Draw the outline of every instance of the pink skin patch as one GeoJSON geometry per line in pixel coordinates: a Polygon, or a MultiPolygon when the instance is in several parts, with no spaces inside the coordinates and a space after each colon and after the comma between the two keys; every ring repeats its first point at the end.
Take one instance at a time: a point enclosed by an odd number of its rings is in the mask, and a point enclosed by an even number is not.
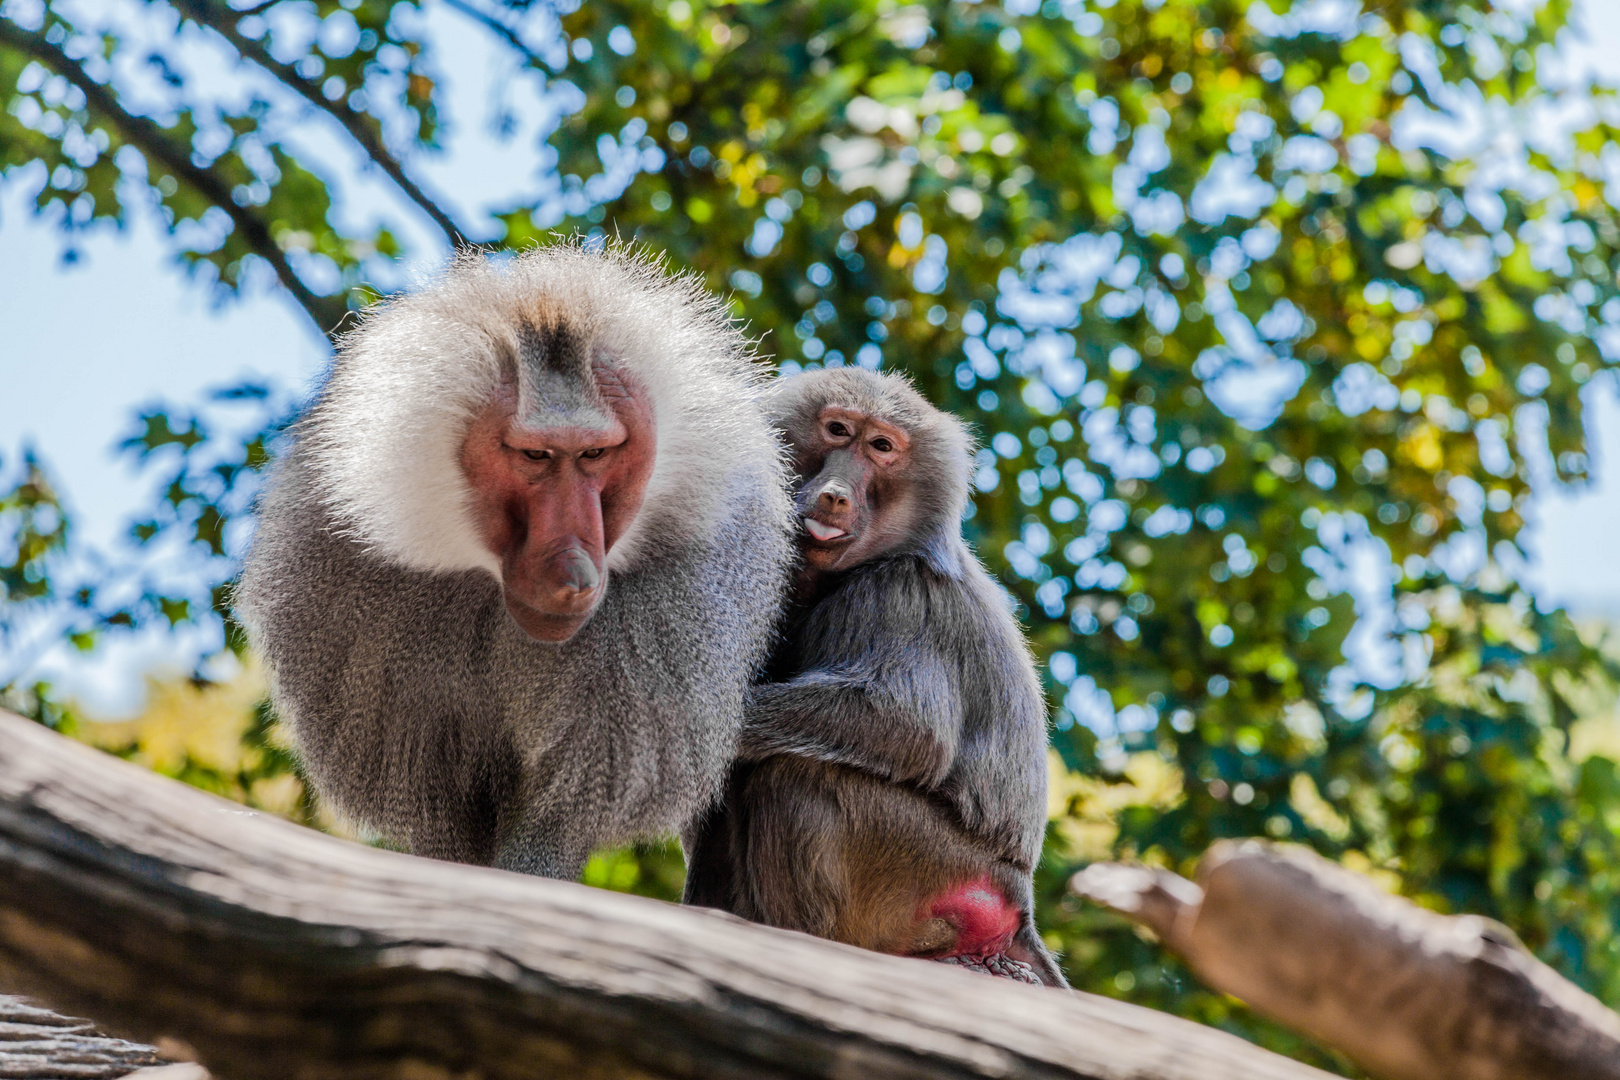
{"type": "Polygon", "coordinates": [[[1021,912],[1001,893],[988,876],[981,876],[936,895],[924,905],[919,913],[920,920],[942,919],[958,930],[958,937],[948,956],[986,957],[1005,952],[1021,924],[1021,912]]]}

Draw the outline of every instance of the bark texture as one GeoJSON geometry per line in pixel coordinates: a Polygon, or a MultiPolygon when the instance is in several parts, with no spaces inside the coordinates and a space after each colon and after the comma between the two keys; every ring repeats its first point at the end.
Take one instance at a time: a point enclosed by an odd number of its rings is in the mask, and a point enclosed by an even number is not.
{"type": "Polygon", "coordinates": [[[16,996],[0,995],[0,1080],[115,1080],[147,1067],[161,1067],[165,1061],[153,1047],[132,1043],[103,1034],[88,1020],[64,1016],[16,996]]]}
{"type": "Polygon", "coordinates": [[[1620,1017],[1531,955],[1504,926],[1477,916],[1441,916],[1377,889],[1370,881],[1302,848],[1246,841],[1217,843],[1200,862],[1197,884],[1160,869],[1099,863],[1075,876],[1073,891],[1123,912],[1155,932],[1208,986],[1244,1000],[1261,1013],[1346,1054],[1382,1080],[1620,1080],[1620,1017]]]}
{"type": "Polygon", "coordinates": [[[1184,1020],[1109,1000],[1030,987],[925,962],[882,956],[704,911],[492,870],[441,863],[355,845],[258,814],[75,744],[23,719],[0,712],[0,983],[196,1059],[220,1080],[428,1080],[560,1077],[859,1078],[1033,1077],[1108,1080],[1321,1080],[1324,1074],[1184,1020]]]}

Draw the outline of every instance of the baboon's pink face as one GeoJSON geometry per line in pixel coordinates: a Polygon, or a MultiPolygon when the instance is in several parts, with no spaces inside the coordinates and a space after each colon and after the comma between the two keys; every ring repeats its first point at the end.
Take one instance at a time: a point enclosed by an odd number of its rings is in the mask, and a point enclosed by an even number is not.
{"type": "Polygon", "coordinates": [[[831,405],[820,411],[814,434],[793,449],[804,479],[795,499],[804,529],[802,548],[806,565],[816,571],[845,570],[882,554],[902,536],[910,520],[906,500],[910,440],[905,430],[853,408],[831,405]]]}
{"type": "Polygon", "coordinates": [[[646,390],[617,368],[599,364],[594,369],[596,385],[613,412],[608,425],[585,427],[538,427],[525,425],[517,415],[515,388],[504,389],[474,419],[462,448],[462,467],[474,494],[474,511],[485,543],[500,561],[506,607],[517,624],[534,639],[555,644],[569,640],[586,623],[606,592],[606,553],[629,528],[641,507],[656,453],[654,417],[646,390]]]}

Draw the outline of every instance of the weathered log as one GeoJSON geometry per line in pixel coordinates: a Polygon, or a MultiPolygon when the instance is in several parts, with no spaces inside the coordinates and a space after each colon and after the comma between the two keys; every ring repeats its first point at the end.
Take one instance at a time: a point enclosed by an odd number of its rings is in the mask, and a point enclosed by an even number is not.
{"type": "Polygon", "coordinates": [[[149,1066],[161,1066],[164,1061],[153,1047],[129,1042],[101,1033],[90,1020],[64,1016],[15,996],[0,995],[0,1080],[113,1080],[149,1066]]]}
{"type": "Polygon", "coordinates": [[[1620,1080],[1620,1017],[1531,955],[1504,926],[1477,916],[1443,916],[1381,891],[1366,879],[1299,847],[1248,841],[1217,843],[1200,861],[1197,884],[1163,870],[1099,863],[1075,875],[1073,891],[1121,911],[1152,930],[1211,988],[1239,997],[1258,1011],[1351,1057],[1370,1073],[1385,1080],[1620,1080]]]}
{"type": "Polygon", "coordinates": [[[1020,985],[921,961],[882,956],[700,910],[486,869],[452,865],[364,847],[252,812],[78,745],[13,715],[0,713],[0,987],[33,993],[146,1041],[189,1047],[209,1071],[226,1080],[596,1077],[808,1078],[1063,1077],[1102,1080],[1303,1080],[1324,1075],[1220,1032],[1124,1003],[1020,985]]]}

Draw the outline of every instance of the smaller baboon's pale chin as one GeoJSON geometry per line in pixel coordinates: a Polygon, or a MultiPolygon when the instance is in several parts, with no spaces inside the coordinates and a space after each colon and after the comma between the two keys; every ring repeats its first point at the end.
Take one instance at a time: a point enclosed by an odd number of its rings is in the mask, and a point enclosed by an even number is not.
{"type": "Polygon", "coordinates": [[[807,512],[801,519],[805,531],[802,540],[802,549],[806,567],[818,571],[836,571],[846,561],[846,557],[859,538],[859,530],[856,516],[848,513],[837,515],[833,521],[824,520],[807,512]]]}
{"type": "Polygon", "coordinates": [[[819,543],[805,544],[803,548],[803,555],[806,565],[818,571],[835,571],[841,569],[847,563],[852,546],[853,537],[847,537],[838,541],[828,544],[819,543]]]}

